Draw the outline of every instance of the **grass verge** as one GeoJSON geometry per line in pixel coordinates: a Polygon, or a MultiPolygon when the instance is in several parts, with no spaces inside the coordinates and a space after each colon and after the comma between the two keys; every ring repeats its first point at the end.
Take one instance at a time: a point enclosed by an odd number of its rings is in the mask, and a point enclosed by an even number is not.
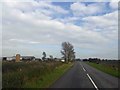
{"type": "Polygon", "coordinates": [[[72,67],[73,63],[68,63],[70,64],[64,64],[60,66],[56,67],[57,68],[52,71],[53,72],[48,73],[41,78],[37,78],[39,79],[35,82],[31,82],[25,83],[27,84],[23,87],[27,88],[25,87],[34,88],[48,88],[58,79],[71,67],[72,67]]]}
{"type": "Polygon", "coordinates": [[[109,67],[106,65],[93,63],[91,62],[86,62],[87,64],[99,70],[111,75],[116,77],[120,78],[120,70],[116,70],[111,67],[109,67]]]}

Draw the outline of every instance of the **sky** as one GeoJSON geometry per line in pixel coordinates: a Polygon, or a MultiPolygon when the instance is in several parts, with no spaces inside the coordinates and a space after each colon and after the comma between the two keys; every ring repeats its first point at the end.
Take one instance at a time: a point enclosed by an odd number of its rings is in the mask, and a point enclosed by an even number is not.
{"type": "Polygon", "coordinates": [[[42,52],[46,52],[47,56],[52,55],[59,58],[63,56],[61,54],[60,52],[62,48],[61,46],[62,42],[70,42],[74,47],[76,53],[76,57],[79,58],[88,58],[92,57],[112,59],[117,59],[118,57],[118,3],[116,2],[51,2],[36,0],[32,0],[24,2],[17,1],[3,0],[2,3],[2,10],[0,11],[2,14],[2,28],[0,33],[2,34],[2,48],[0,48],[2,51],[2,56],[13,56],[18,53],[22,55],[31,55],[37,57],[42,57],[42,52]]]}

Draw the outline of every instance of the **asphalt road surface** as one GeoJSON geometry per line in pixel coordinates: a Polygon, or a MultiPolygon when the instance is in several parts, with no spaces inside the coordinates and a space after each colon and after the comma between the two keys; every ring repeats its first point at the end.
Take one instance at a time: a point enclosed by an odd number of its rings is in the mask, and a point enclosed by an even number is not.
{"type": "Polygon", "coordinates": [[[118,78],[112,76],[107,74],[92,67],[88,65],[81,61],[76,61],[73,67],[68,70],[64,75],[53,84],[50,88],[96,88],[94,89],[99,90],[99,88],[118,88],[118,78]]]}

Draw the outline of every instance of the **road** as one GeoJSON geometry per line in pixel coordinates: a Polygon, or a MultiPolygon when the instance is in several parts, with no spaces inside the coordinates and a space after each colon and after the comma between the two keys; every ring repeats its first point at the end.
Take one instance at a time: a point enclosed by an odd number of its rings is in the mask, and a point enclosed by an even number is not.
{"type": "Polygon", "coordinates": [[[112,76],[98,70],[92,67],[81,61],[76,61],[73,67],[69,69],[66,73],[53,84],[50,88],[96,88],[94,89],[99,90],[99,88],[118,88],[118,78],[112,76]]]}

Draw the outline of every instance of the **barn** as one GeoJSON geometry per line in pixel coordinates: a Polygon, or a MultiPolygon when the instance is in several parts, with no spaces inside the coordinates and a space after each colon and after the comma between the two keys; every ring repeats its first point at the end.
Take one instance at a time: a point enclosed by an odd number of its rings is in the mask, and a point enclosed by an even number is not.
{"type": "Polygon", "coordinates": [[[21,56],[21,60],[35,60],[35,57],[33,56],[21,56]]]}

